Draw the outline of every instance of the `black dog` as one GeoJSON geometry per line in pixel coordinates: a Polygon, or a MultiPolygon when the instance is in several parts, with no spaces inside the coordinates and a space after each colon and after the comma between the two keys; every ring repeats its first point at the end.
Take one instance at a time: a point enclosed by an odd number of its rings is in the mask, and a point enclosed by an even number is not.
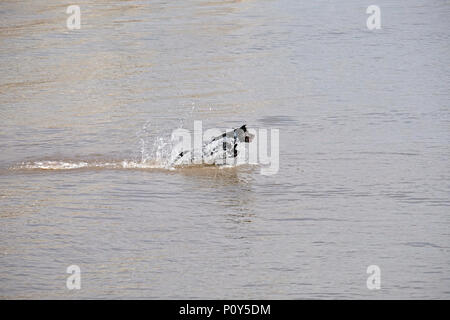
{"type": "MultiPolygon", "coordinates": [[[[202,146],[202,158],[204,163],[211,164],[225,164],[227,158],[236,158],[239,153],[237,149],[239,143],[250,143],[254,137],[247,129],[245,124],[239,128],[226,132],[219,136],[215,137],[209,142],[202,146]]],[[[179,153],[171,162],[171,166],[179,166],[179,165],[192,163],[193,150],[187,150],[179,153]]]]}

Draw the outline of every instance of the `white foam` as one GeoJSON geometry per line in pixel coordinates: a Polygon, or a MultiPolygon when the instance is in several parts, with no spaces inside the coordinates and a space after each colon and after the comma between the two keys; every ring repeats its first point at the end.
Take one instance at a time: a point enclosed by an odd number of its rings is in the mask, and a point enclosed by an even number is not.
{"type": "Polygon", "coordinates": [[[37,161],[35,162],[24,163],[18,168],[27,169],[31,169],[54,170],[66,170],[83,168],[88,166],[89,164],[86,162],[76,162],[54,161],[37,161]]]}
{"type": "Polygon", "coordinates": [[[21,165],[14,167],[14,169],[47,170],[68,170],[88,168],[107,169],[147,169],[164,168],[163,166],[156,163],[142,162],[138,162],[130,160],[126,160],[113,162],[108,162],[94,161],[90,162],[82,161],[70,161],[50,160],[45,161],[38,161],[22,163],[21,165]]]}

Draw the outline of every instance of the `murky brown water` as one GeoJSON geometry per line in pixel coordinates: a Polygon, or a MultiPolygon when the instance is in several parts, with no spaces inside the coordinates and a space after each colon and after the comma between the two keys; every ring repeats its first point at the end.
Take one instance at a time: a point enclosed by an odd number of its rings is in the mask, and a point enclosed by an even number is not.
{"type": "Polygon", "coordinates": [[[446,298],[450,298],[449,74],[450,7],[446,1],[377,1],[382,13],[382,30],[368,31],[366,5],[358,1],[227,1],[49,1],[1,1],[0,11],[0,298],[446,298]],[[203,128],[232,128],[245,123],[254,128],[278,128],[280,132],[280,169],[276,175],[262,176],[257,165],[222,169],[207,167],[167,170],[152,166],[158,162],[157,147],[176,127],[192,128],[194,120],[203,120],[203,128]],[[82,289],[77,291],[66,290],[66,268],[73,263],[81,267],[82,289]],[[77,3],[81,9],[81,30],[66,29],[66,7],[77,3]],[[366,289],[367,266],[375,264],[381,268],[381,290],[366,289]]]}

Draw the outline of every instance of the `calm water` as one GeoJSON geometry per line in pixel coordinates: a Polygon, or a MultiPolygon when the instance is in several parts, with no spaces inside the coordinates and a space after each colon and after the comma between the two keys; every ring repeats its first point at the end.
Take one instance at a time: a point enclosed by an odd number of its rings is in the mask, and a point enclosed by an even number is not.
{"type": "Polygon", "coordinates": [[[369,31],[366,26],[366,2],[273,0],[223,1],[216,0],[162,1],[6,1],[0,3],[0,298],[364,298],[450,298],[450,123],[449,112],[450,48],[449,1],[380,1],[382,30],[369,31]],[[176,127],[192,128],[194,120],[203,120],[203,128],[231,128],[247,123],[249,127],[280,129],[280,170],[273,176],[261,175],[257,165],[222,169],[206,167],[170,170],[152,168],[159,160],[157,149],[176,127]],[[66,29],[66,7],[72,3],[81,6],[81,30],[66,29]],[[74,263],[81,268],[81,290],[66,290],[66,268],[74,263]],[[381,290],[366,289],[367,267],[374,264],[381,268],[381,290]]]}

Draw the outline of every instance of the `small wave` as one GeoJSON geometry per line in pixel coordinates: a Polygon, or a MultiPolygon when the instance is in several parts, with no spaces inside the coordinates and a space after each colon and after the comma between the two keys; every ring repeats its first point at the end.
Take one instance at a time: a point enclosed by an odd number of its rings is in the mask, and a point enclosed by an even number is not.
{"type": "Polygon", "coordinates": [[[25,162],[11,168],[11,169],[22,170],[63,170],[86,169],[162,169],[166,167],[157,163],[147,162],[139,162],[130,160],[114,161],[109,162],[95,161],[68,161],[48,160],[46,161],[41,161],[25,162]]]}

